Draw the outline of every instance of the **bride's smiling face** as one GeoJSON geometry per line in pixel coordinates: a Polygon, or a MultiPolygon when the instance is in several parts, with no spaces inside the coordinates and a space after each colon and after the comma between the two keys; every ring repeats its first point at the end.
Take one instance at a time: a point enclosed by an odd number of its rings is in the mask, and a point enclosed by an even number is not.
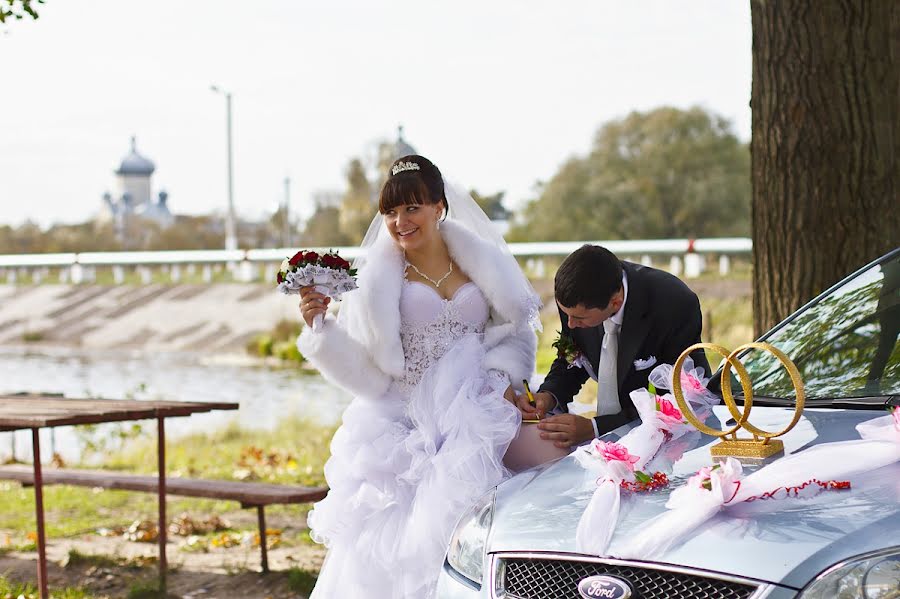
{"type": "Polygon", "coordinates": [[[387,210],[383,214],[384,222],[387,229],[394,240],[405,252],[426,247],[439,235],[437,224],[443,212],[442,204],[403,204],[387,210]]]}

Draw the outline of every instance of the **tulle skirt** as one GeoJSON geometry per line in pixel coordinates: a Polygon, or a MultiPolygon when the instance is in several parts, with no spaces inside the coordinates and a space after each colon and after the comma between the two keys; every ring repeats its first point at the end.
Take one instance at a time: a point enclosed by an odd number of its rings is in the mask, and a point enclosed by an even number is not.
{"type": "Polygon", "coordinates": [[[510,475],[502,460],[511,441],[516,437],[521,419],[519,411],[502,397],[509,381],[483,368],[484,349],[476,335],[462,339],[427,371],[408,399],[393,389],[378,399],[355,398],[344,413],[342,425],[333,438],[325,473],[330,490],[328,496],[313,507],[308,520],[313,538],[330,549],[313,594],[314,599],[360,596],[382,599],[419,599],[432,596],[453,527],[462,513],[480,496],[510,475]]]}

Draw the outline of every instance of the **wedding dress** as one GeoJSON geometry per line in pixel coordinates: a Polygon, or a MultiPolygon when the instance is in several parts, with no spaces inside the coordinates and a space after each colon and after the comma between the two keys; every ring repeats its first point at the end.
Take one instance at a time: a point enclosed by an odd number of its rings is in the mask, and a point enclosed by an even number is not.
{"type": "Polygon", "coordinates": [[[442,299],[430,285],[404,280],[400,296],[400,336],[405,362],[403,377],[395,377],[384,396],[374,399],[357,397],[345,411],[341,425],[334,437],[324,472],[331,492],[308,515],[312,538],[330,548],[312,597],[316,599],[361,596],[383,599],[418,599],[431,597],[456,520],[475,500],[509,475],[502,458],[520,426],[520,412],[502,397],[510,381],[505,373],[484,368],[483,334],[491,309],[481,289],[471,281],[460,287],[450,299],[442,299]]]}

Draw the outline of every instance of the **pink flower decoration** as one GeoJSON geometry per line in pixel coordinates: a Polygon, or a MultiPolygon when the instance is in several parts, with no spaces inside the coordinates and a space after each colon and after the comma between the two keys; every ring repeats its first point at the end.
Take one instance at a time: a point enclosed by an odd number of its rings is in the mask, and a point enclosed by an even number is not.
{"type": "Polygon", "coordinates": [[[900,433],[900,407],[895,407],[892,411],[893,423],[896,430],[900,433]]]}
{"type": "Polygon", "coordinates": [[[626,447],[618,443],[595,440],[591,447],[591,452],[608,462],[619,461],[623,463],[629,470],[633,471],[634,465],[640,458],[629,453],[626,447]]]}
{"type": "Polygon", "coordinates": [[[707,490],[711,489],[711,482],[710,484],[712,467],[702,467],[695,476],[689,478],[688,485],[694,487],[707,490]]]}
{"type": "Polygon", "coordinates": [[[701,381],[694,375],[685,371],[682,371],[681,376],[681,382],[683,387],[685,387],[694,392],[700,392],[706,389],[701,381]]]}
{"type": "Polygon", "coordinates": [[[659,411],[666,417],[679,422],[683,422],[683,416],[679,409],[675,407],[671,401],[658,396],[656,400],[659,411]]]}

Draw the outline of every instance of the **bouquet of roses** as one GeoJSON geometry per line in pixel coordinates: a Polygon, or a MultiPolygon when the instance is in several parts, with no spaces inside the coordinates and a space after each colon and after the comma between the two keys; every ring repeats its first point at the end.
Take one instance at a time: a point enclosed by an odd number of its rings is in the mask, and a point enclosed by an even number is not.
{"type": "MultiPolygon", "coordinates": [[[[299,294],[302,287],[314,286],[316,291],[340,301],[342,294],[357,288],[355,277],[357,271],[352,268],[349,262],[332,251],[322,254],[312,251],[306,251],[300,250],[294,256],[283,261],[277,276],[278,290],[285,294],[299,294]]],[[[313,330],[318,331],[322,325],[322,316],[318,315],[313,322],[313,330]]]]}

